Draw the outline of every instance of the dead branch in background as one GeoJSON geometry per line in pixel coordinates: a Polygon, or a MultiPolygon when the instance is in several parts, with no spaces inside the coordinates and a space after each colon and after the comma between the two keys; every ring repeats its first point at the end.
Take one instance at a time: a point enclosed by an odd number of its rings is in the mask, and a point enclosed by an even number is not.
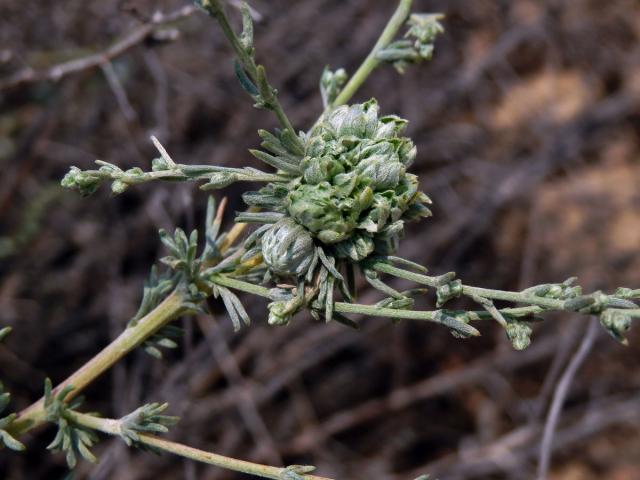
{"type": "Polygon", "coordinates": [[[25,68],[15,73],[4,80],[0,81],[0,90],[11,89],[29,83],[44,81],[51,81],[56,82],[68,75],[90,69],[103,66],[151,36],[160,28],[168,24],[190,16],[198,9],[192,5],[187,5],[171,13],[155,12],[147,22],[137,27],[103,51],[90,55],[58,64],[42,70],[35,70],[31,68],[25,68]]]}

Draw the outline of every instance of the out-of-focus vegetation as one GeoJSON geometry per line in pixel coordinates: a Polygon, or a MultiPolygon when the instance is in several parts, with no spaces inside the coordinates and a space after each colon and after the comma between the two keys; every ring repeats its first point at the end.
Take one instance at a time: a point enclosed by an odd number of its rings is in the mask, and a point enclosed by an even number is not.
{"type": "MultiPolygon", "coordinates": [[[[183,4],[147,1],[40,4],[7,1],[0,6],[0,322],[15,327],[12,335],[0,349],[0,372],[19,409],[40,395],[45,372],[59,381],[119,333],[135,311],[148,266],[158,255],[157,228],[193,227],[206,205],[206,196],[187,185],[140,187],[114,199],[99,194],[86,201],[56,188],[71,163],[89,169],[96,157],[127,167],[146,167],[155,154],[147,136],[156,134],[178,162],[259,166],[246,151],[260,143],[255,130],[275,123],[267,113],[254,112],[241,93],[231,67],[231,54],[217,27],[194,15],[152,31],[104,64],[71,72],[58,81],[14,81],[30,67],[36,72],[107,49],[145,27],[155,11],[172,12],[183,4]]],[[[454,270],[469,282],[495,288],[516,289],[577,275],[588,290],[640,284],[640,118],[640,11],[635,1],[416,1],[417,10],[444,11],[446,30],[432,62],[399,78],[392,69],[378,71],[357,98],[379,97],[384,113],[396,112],[411,120],[407,131],[417,144],[421,188],[435,200],[434,218],[411,227],[401,253],[436,272],[454,270]]],[[[431,327],[369,319],[359,333],[298,318],[288,329],[273,329],[260,320],[265,304],[248,304],[256,325],[235,335],[228,322],[199,317],[185,321],[186,334],[178,351],[159,363],[138,352],[90,389],[93,407],[115,418],[148,401],[167,400],[182,418],[171,434],[187,443],[230,455],[275,464],[312,463],[336,478],[413,478],[424,471],[440,478],[532,478],[549,396],[586,326],[583,318],[557,317],[538,328],[533,346],[525,352],[512,352],[499,329],[487,324],[480,339],[462,343],[431,327]]],[[[296,125],[310,127],[321,108],[316,86],[325,62],[353,72],[383,26],[395,2],[323,1],[254,1],[260,19],[255,42],[285,108],[296,125]]],[[[553,474],[557,479],[635,478],[640,476],[640,375],[631,367],[640,353],[640,337],[633,331],[626,349],[603,334],[572,387],[556,437],[553,474]]],[[[140,455],[115,441],[98,446],[99,466],[80,466],[80,478],[230,478],[229,474],[165,457],[140,455]]],[[[30,449],[24,455],[1,455],[2,478],[62,478],[65,470],[62,458],[41,455],[47,434],[24,440],[30,449]]],[[[226,190],[231,211],[242,208],[239,185],[226,190]]]]}

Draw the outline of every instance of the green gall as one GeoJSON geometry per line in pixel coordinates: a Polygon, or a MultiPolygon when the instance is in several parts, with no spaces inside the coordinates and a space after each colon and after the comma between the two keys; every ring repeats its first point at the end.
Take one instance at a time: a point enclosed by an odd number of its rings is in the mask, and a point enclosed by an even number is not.
{"type": "Polygon", "coordinates": [[[261,130],[262,146],[266,151],[251,150],[254,156],[292,177],[287,183],[270,183],[258,191],[245,193],[242,197],[248,205],[270,211],[259,214],[242,214],[235,220],[256,223],[277,222],[260,241],[265,262],[272,272],[281,275],[300,276],[312,263],[313,246],[325,248],[327,256],[358,262],[373,254],[386,255],[395,253],[404,230],[404,222],[430,216],[430,199],[419,190],[418,177],[406,171],[416,157],[416,147],[410,139],[401,135],[408,122],[395,115],[380,116],[377,102],[373,99],[361,104],[344,105],[328,110],[318,123],[307,133],[301,133],[296,143],[287,130],[271,133],[261,130]],[[280,237],[290,231],[299,232],[304,240],[300,240],[301,248],[287,240],[284,247],[280,237]],[[305,261],[296,255],[305,249],[310,257],[305,261]],[[295,255],[284,250],[295,245],[295,255]]]}
{"type": "MultiPolygon", "coordinates": [[[[429,199],[418,190],[417,176],[406,173],[406,169],[414,160],[416,151],[412,141],[399,135],[408,122],[394,115],[379,117],[379,108],[375,99],[361,104],[339,107],[329,112],[323,120],[311,130],[306,139],[304,156],[300,163],[302,177],[291,182],[291,190],[286,198],[285,206],[289,215],[308,230],[322,243],[330,245],[345,241],[362,230],[371,233],[382,233],[381,237],[399,236],[403,224],[396,224],[390,231],[387,227],[400,220],[406,212],[411,219],[427,215],[421,204],[429,199]]],[[[377,242],[385,246],[384,253],[394,250],[395,240],[390,245],[386,238],[379,238],[377,242]]]]}
{"type": "Polygon", "coordinates": [[[290,218],[284,218],[272,226],[263,236],[261,240],[262,253],[264,261],[274,273],[281,275],[289,275],[300,276],[305,274],[312,261],[314,250],[313,240],[307,231],[290,218]]]}

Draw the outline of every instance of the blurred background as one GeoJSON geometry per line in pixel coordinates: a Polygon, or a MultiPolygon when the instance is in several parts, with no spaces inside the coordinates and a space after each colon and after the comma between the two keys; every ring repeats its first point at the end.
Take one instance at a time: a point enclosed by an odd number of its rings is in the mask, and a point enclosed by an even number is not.
{"type": "MultiPolygon", "coordinates": [[[[91,169],[95,159],[147,170],[156,154],[148,136],[156,134],[177,162],[259,166],[246,150],[259,144],[256,129],[276,127],[269,112],[255,110],[235,79],[229,49],[215,22],[197,11],[173,23],[149,26],[155,12],[172,13],[186,4],[178,0],[27,2],[3,0],[0,8],[0,324],[15,330],[0,348],[0,377],[12,394],[14,411],[40,397],[46,375],[59,382],[120,333],[136,310],[150,265],[163,254],[156,230],[201,226],[207,196],[193,185],[153,184],[134,188],[115,198],[105,188],[86,200],[58,186],[70,165],[91,169]],[[77,58],[71,69],[54,67],[77,58]]],[[[400,253],[439,274],[454,269],[467,284],[515,290],[576,275],[586,290],[640,287],[640,8],[637,0],[417,0],[414,10],[446,13],[446,32],[437,42],[434,60],[400,76],[389,66],[374,73],[356,99],[379,98],[383,113],[396,113],[409,120],[408,134],[419,147],[413,170],[434,202],[434,217],[410,227],[400,253]]],[[[254,324],[236,335],[221,307],[216,316],[181,320],[185,333],[178,348],[159,362],[139,349],[87,389],[86,409],[116,418],[149,401],[168,401],[181,420],[168,437],[210,451],[275,465],[314,464],[322,475],[343,479],[411,479],[425,472],[439,479],[534,479],[542,428],[557,383],[587,329],[588,317],[552,315],[536,326],[531,348],[516,353],[497,325],[483,324],[481,338],[460,341],[435,325],[366,318],[357,332],[299,315],[287,329],[267,326],[264,301],[246,299],[254,324]]],[[[353,72],[368,52],[395,7],[394,1],[318,0],[255,0],[257,53],[296,128],[308,129],[322,109],[316,84],[325,64],[353,72]]],[[[625,348],[599,329],[592,351],[572,383],[555,438],[550,479],[640,479],[640,329],[634,329],[625,348]]],[[[73,478],[135,480],[248,478],[176,458],[130,450],[118,439],[104,438],[95,449],[99,465],[80,464],[73,478]]],[[[0,477],[13,480],[65,478],[64,456],[45,453],[55,431],[50,427],[26,437],[27,453],[1,452],[0,477]]],[[[226,227],[242,206],[240,185],[215,194],[229,197],[226,227]]],[[[374,303],[377,294],[363,290],[361,301],[374,303]]],[[[418,301],[417,308],[433,309],[432,297],[418,301]]],[[[239,14],[230,1],[230,12],[237,26],[239,14]]]]}

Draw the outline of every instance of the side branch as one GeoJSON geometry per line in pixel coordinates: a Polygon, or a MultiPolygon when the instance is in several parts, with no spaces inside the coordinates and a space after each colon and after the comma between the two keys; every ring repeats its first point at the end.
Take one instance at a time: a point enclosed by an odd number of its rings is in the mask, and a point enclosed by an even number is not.
{"type": "MultiPolygon", "coordinates": [[[[186,458],[230,470],[277,480],[288,478],[299,478],[303,480],[331,480],[330,478],[298,473],[294,467],[282,468],[245,461],[198,449],[175,442],[161,439],[153,435],[139,433],[137,443],[186,458]],[[286,476],[287,471],[291,471],[294,475],[286,476]]],[[[73,421],[79,425],[108,434],[117,436],[121,435],[120,421],[115,419],[106,419],[71,411],[69,414],[73,421]]]]}
{"type": "Polygon", "coordinates": [[[236,55],[240,68],[236,68],[236,72],[243,86],[252,96],[256,101],[256,105],[273,111],[282,127],[290,133],[292,139],[302,147],[295,130],[277,97],[277,91],[268,82],[264,67],[257,64],[254,57],[253,38],[253,26],[248,8],[243,10],[243,25],[244,29],[241,38],[237,35],[231,26],[220,0],[197,0],[204,10],[210,15],[216,19],[236,55]],[[245,74],[249,76],[246,80],[245,74]]]}
{"type": "MultiPolygon", "coordinates": [[[[73,390],[68,394],[65,400],[69,400],[79,393],[94,380],[112,366],[125,355],[140,345],[151,335],[172,320],[178,317],[182,312],[185,299],[182,293],[176,290],[171,294],[156,308],[143,318],[134,326],[127,328],[112,342],[82,367],[55,388],[53,392],[54,395],[69,386],[73,386],[73,390]]],[[[19,435],[42,424],[45,420],[44,397],[19,413],[10,428],[12,432],[19,435]]]]}
{"type": "Polygon", "coordinates": [[[412,0],[400,0],[399,5],[371,51],[331,105],[333,107],[342,105],[347,103],[360,87],[372,72],[381,62],[377,57],[378,52],[391,43],[398,31],[402,26],[409,15],[411,7],[412,0]]]}

